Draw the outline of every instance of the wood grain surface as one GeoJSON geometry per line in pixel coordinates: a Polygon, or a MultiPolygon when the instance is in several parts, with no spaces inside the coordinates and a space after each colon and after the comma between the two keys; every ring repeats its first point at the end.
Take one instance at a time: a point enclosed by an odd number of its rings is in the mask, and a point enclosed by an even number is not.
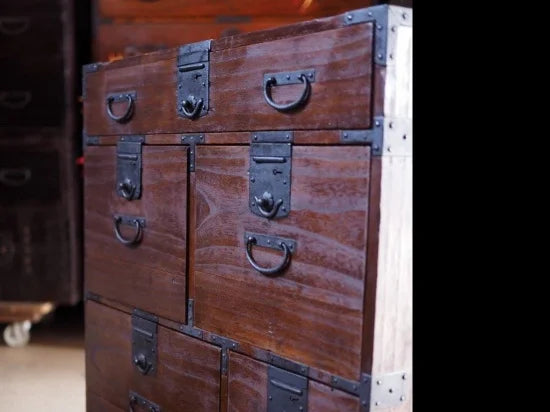
{"type": "MultiPolygon", "coordinates": [[[[267,395],[268,365],[236,353],[230,351],[229,362],[228,399],[228,412],[240,412],[263,411],[267,410],[268,394],[267,395]]],[[[339,412],[354,412],[359,411],[359,398],[341,391],[335,390],[325,385],[309,380],[308,385],[308,411],[339,412]]]]}
{"type": "MultiPolygon", "coordinates": [[[[281,355],[350,379],[359,379],[364,282],[365,273],[366,221],[368,201],[370,149],[366,147],[294,147],[292,157],[292,176],[291,211],[289,217],[270,221],[251,213],[248,204],[249,147],[227,146],[198,146],[196,163],[196,200],[195,288],[195,320],[198,327],[270,350],[281,355]],[[297,249],[287,270],[280,276],[271,278],[254,271],[246,259],[244,236],[245,231],[291,238],[297,241],[297,249]]],[[[254,247],[253,255],[262,266],[275,266],[281,261],[282,251],[254,247]]]]}
{"type": "MultiPolygon", "coordinates": [[[[138,200],[128,201],[116,194],[116,147],[89,147],[86,153],[85,180],[85,273],[87,290],[175,321],[186,322],[186,270],[187,206],[187,146],[161,147],[143,147],[142,197],[138,200]],[[146,221],[142,242],[134,248],[121,244],[115,237],[113,219],[114,214],[144,217],[146,221]]],[[[135,228],[121,225],[121,232],[126,237],[133,236],[135,228]]]]}
{"type": "Polygon", "coordinates": [[[219,406],[220,349],[163,327],[158,326],[158,369],[155,375],[143,375],[132,365],[131,330],[131,316],[91,301],[86,302],[86,377],[88,392],[88,412],[108,410],[129,410],[129,391],[131,390],[160,406],[162,411],[217,411],[219,406]]]}
{"type": "MultiPolygon", "coordinates": [[[[297,36],[210,53],[210,112],[205,116],[195,120],[179,117],[176,112],[176,66],[174,53],[151,55],[118,65],[106,65],[102,70],[86,75],[87,95],[84,106],[85,130],[88,135],[103,135],[225,131],[369,128],[370,124],[372,69],[371,58],[372,24],[368,23],[322,32],[297,36]],[[263,96],[263,74],[268,73],[309,69],[316,69],[316,79],[307,104],[296,111],[285,113],[275,110],[266,103],[263,96]],[[129,122],[122,124],[113,121],[107,116],[105,99],[108,93],[131,91],[138,93],[134,115],[129,122]]],[[[272,88],[273,99],[280,104],[298,99],[303,87],[302,83],[272,88]]],[[[124,108],[114,103],[115,112],[124,108]]]]}

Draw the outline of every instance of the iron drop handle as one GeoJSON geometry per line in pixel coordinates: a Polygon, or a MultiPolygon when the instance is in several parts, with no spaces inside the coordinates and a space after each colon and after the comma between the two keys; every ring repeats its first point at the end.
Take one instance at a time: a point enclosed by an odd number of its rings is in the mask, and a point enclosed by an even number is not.
{"type": "Polygon", "coordinates": [[[31,178],[32,174],[31,170],[27,168],[20,168],[16,169],[0,169],[0,183],[8,186],[17,187],[25,185],[31,178]]]}
{"type": "Polygon", "coordinates": [[[140,242],[142,238],[143,231],[141,222],[137,219],[133,219],[132,222],[136,229],[134,237],[132,239],[128,239],[124,238],[120,232],[120,227],[119,229],[120,224],[123,220],[121,216],[114,216],[114,229],[116,237],[121,243],[128,246],[136,244],[140,242]]]}
{"type": "Polygon", "coordinates": [[[5,35],[12,36],[20,35],[27,31],[30,21],[28,17],[0,17],[0,33],[5,35]]]}
{"type": "Polygon", "coordinates": [[[279,111],[289,111],[294,109],[300,106],[305,103],[310,94],[311,88],[310,82],[305,74],[301,74],[299,77],[300,81],[304,84],[304,87],[302,93],[298,99],[288,104],[278,104],[274,102],[271,96],[271,88],[277,85],[277,81],[275,77],[271,77],[264,81],[264,98],[269,105],[275,109],[279,111]]]}
{"type": "Polygon", "coordinates": [[[291,253],[289,248],[284,241],[280,241],[278,245],[284,252],[283,260],[280,264],[275,267],[269,268],[264,268],[257,264],[252,255],[252,246],[257,243],[257,239],[253,236],[247,237],[246,250],[246,256],[248,261],[253,268],[257,271],[265,275],[274,275],[279,273],[283,271],[287,267],[290,262],[291,253]]]}
{"type": "Polygon", "coordinates": [[[280,206],[282,205],[283,201],[282,199],[279,199],[275,202],[271,193],[267,192],[263,192],[265,193],[259,198],[255,195],[254,199],[262,216],[269,218],[267,219],[274,217],[277,213],[280,206]]]}
{"type": "Polygon", "coordinates": [[[204,102],[202,98],[197,101],[194,96],[190,95],[187,99],[183,100],[181,104],[181,111],[187,118],[191,119],[195,118],[202,108],[204,102]],[[187,110],[190,108],[192,110],[187,110]]]}
{"type": "Polygon", "coordinates": [[[127,121],[132,117],[134,109],[134,98],[131,93],[127,93],[127,94],[119,96],[119,98],[112,96],[107,97],[106,103],[107,111],[108,116],[113,120],[119,123],[122,123],[127,121]],[[127,100],[127,105],[125,110],[123,114],[119,116],[115,115],[112,110],[112,103],[120,98],[127,100]]]}

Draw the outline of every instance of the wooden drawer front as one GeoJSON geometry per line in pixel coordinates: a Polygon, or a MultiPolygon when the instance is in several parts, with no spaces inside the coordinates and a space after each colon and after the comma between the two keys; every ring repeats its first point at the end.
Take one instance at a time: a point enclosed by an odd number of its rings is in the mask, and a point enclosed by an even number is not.
{"type": "MultiPolygon", "coordinates": [[[[354,380],[359,378],[365,271],[367,213],[369,185],[370,151],[368,147],[324,147],[296,146],[292,148],[291,209],[288,217],[270,220],[254,215],[249,209],[249,148],[245,146],[197,146],[196,171],[196,249],[194,253],[196,326],[239,341],[247,342],[302,363],[354,380]],[[265,276],[253,269],[246,258],[245,231],[288,238],[296,242],[297,247],[286,270],[277,276],[265,276]]],[[[273,267],[281,263],[283,252],[254,246],[252,256],[263,267],[273,267]]]]}
{"type": "MultiPolygon", "coordinates": [[[[228,412],[268,411],[268,371],[269,365],[234,352],[229,353],[228,400],[228,412]]],[[[325,385],[309,380],[307,384],[307,410],[313,412],[317,411],[330,412],[359,412],[359,398],[339,390],[335,390],[325,385]]]]}
{"type": "Polygon", "coordinates": [[[0,272],[2,276],[2,281],[0,287],[0,300],[43,301],[65,301],[70,293],[71,287],[68,280],[69,270],[69,251],[66,227],[66,221],[58,208],[43,208],[39,211],[17,208],[9,208],[0,206],[0,272]]]}
{"type": "Polygon", "coordinates": [[[157,50],[172,48],[184,44],[201,41],[208,38],[218,38],[281,26],[297,22],[297,19],[273,19],[265,20],[239,19],[233,20],[229,18],[227,20],[198,22],[192,20],[175,23],[123,23],[99,24],[97,28],[94,61],[104,61],[124,57],[128,57],[157,50]]]}
{"type": "MultiPolygon", "coordinates": [[[[142,154],[142,176],[141,199],[128,201],[115,192],[117,156],[115,147],[89,147],[86,152],[85,173],[85,273],[87,290],[172,320],[186,322],[186,245],[187,199],[187,148],[183,146],[175,147],[144,147],[142,154]],[[123,245],[115,235],[114,215],[145,218],[145,226],[142,231],[141,242],[132,246],[123,245]]],[[[132,239],[136,234],[136,228],[131,225],[120,224],[119,229],[123,238],[132,239]]]]}
{"type": "MultiPolygon", "coordinates": [[[[371,60],[372,24],[367,23],[337,29],[210,53],[209,112],[203,117],[191,120],[176,113],[176,68],[175,51],[163,61],[146,55],[134,62],[116,62],[86,76],[86,98],[84,107],[85,129],[88,135],[101,135],[222,131],[310,129],[370,128],[372,68],[371,60]],[[305,105],[293,112],[280,112],[269,105],[264,98],[264,74],[300,71],[315,69],[315,82],[311,84],[311,91],[305,105]],[[111,119],[107,112],[107,97],[112,93],[127,93],[134,90],[137,94],[133,115],[129,121],[120,123],[111,119]]],[[[304,90],[304,83],[272,87],[272,98],[277,103],[289,103],[299,98],[304,90]]],[[[112,109],[118,114],[125,110],[126,100],[112,109]]]]}
{"type": "MultiPolygon", "coordinates": [[[[130,391],[158,405],[162,412],[176,411],[217,411],[219,407],[220,367],[220,348],[212,346],[159,325],[157,327],[157,368],[155,373],[144,375],[139,372],[132,362],[132,320],[130,315],[92,301],[86,301],[86,363],[87,411],[92,412],[109,410],[116,411],[128,411],[130,407],[130,391]]],[[[135,411],[143,411],[142,406],[133,405],[135,411]]]]}
{"type": "Polygon", "coordinates": [[[25,151],[18,149],[3,149],[0,153],[0,206],[5,205],[32,205],[41,206],[53,204],[60,198],[60,160],[58,151],[25,151]]]}
{"type": "Polygon", "coordinates": [[[155,1],[141,0],[98,0],[100,16],[111,18],[163,18],[215,16],[222,15],[263,16],[300,16],[307,17],[332,15],[351,9],[370,6],[376,3],[371,0],[329,0],[321,1],[299,0],[280,0],[275,4],[270,0],[233,0],[229,1],[207,0],[200,2],[196,2],[177,0],[159,0],[155,1]]]}
{"type": "MultiPolygon", "coordinates": [[[[3,15],[0,10],[0,59],[25,60],[32,60],[38,57],[47,57],[52,54],[56,54],[61,55],[62,49],[62,22],[59,15],[3,15]]],[[[36,61],[39,66],[41,61],[36,61]]],[[[40,70],[45,70],[41,66],[40,70]]]]}

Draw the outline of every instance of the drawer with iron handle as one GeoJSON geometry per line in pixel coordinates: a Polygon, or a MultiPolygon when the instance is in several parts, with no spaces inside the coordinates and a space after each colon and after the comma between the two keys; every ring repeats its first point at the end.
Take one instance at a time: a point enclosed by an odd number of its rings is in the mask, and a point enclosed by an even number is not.
{"type": "Polygon", "coordinates": [[[25,16],[16,17],[12,16],[0,16],[0,34],[8,36],[17,36],[22,34],[27,31],[30,25],[30,21],[29,17],[25,16]]]}

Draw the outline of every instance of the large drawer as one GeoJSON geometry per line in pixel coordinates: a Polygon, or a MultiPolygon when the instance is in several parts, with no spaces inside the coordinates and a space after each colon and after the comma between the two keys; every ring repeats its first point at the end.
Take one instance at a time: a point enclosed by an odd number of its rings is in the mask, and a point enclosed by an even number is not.
{"type": "Polygon", "coordinates": [[[248,175],[250,164],[248,146],[198,146],[195,169],[196,237],[194,254],[195,318],[197,327],[269,350],[291,359],[352,380],[359,380],[361,357],[366,267],[367,221],[370,178],[370,147],[296,146],[292,147],[290,209],[287,217],[268,219],[250,212],[250,199],[263,193],[248,193],[258,182],[248,175]],[[278,245],[280,240],[290,239],[295,242],[287,267],[272,274],[262,274],[247,260],[247,252],[261,268],[274,268],[286,261],[278,245]],[[265,244],[248,245],[247,233],[274,237],[271,249],[265,244]]]}
{"type": "MultiPolygon", "coordinates": [[[[155,53],[103,65],[96,71],[90,71],[85,77],[85,96],[84,108],[85,130],[88,135],[103,135],[227,131],[263,130],[332,129],[347,128],[368,129],[371,125],[372,75],[372,22],[303,35],[210,52],[208,110],[204,116],[189,119],[183,113],[182,102],[187,101],[186,110],[191,113],[191,107],[199,107],[197,98],[190,98],[182,85],[182,100],[178,99],[176,50],[155,53]],[[294,110],[278,110],[273,105],[287,105],[298,104],[294,110]],[[274,72],[279,79],[276,85],[267,81],[274,72]],[[285,84],[287,77],[296,84],[285,84]]],[[[196,72],[193,76],[206,76],[204,72],[196,72]]]]}
{"type": "Polygon", "coordinates": [[[276,5],[270,0],[232,0],[228,1],[208,0],[197,2],[178,0],[159,0],[155,1],[137,0],[98,0],[99,12],[102,17],[113,18],[134,18],[138,19],[195,17],[227,15],[240,16],[303,16],[303,18],[336,14],[351,9],[373,5],[377,1],[367,0],[326,0],[322,1],[300,0],[279,0],[276,5]]]}
{"type": "Polygon", "coordinates": [[[229,352],[228,399],[228,412],[242,412],[276,410],[283,410],[285,398],[295,403],[300,402],[303,409],[296,407],[290,410],[304,410],[314,412],[320,411],[327,412],[360,412],[360,398],[322,384],[293,374],[234,352],[229,352]],[[297,396],[292,396],[297,390],[301,393],[297,396]],[[275,403],[272,408],[267,405],[275,403]],[[284,395],[278,397],[278,393],[284,395]],[[285,377],[289,380],[284,382],[285,377]]]}
{"type": "Polygon", "coordinates": [[[210,412],[219,410],[220,372],[221,349],[156,324],[156,342],[150,347],[155,349],[155,353],[151,354],[134,343],[139,339],[143,330],[141,319],[135,320],[130,315],[92,301],[86,301],[86,399],[88,412],[119,411],[154,411],[147,406],[155,405],[159,407],[158,412],[201,411],[210,412]],[[157,365],[144,374],[134,365],[133,359],[143,353],[147,355],[145,359],[149,363],[154,357],[157,365]]]}
{"type": "Polygon", "coordinates": [[[188,185],[187,164],[187,147],[167,146],[143,147],[142,160],[141,195],[139,199],[129,200],[119,195],[117,189],[117,147],[91,147],[86,150],[85,171],[85,268],[86,290],[175,321],[186,322],[187,189],[188,185]]]}

